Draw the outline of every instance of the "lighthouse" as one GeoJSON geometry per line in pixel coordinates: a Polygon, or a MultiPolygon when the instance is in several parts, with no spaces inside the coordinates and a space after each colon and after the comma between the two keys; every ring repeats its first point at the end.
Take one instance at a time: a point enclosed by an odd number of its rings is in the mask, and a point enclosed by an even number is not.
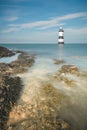
{"type": "Polygon", "coordinates": [[[58,44],[64,44],[64,31],[61,26],[58,32],[58,44]]]}

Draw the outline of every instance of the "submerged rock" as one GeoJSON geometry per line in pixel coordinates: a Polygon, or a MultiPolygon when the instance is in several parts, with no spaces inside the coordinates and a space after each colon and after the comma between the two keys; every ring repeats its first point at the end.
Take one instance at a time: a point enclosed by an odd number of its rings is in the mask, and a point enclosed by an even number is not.
{"type": "Polygon", "coordinates": [[[43,86],[42,93],[46,96],[44,97],[48,97],[46,98],[49,102],[50,104],[51,102],[53,107],[54,105],[56,109],[57,106],[57,111],[60,107],[61,103],[64,99],[65,97],[63,93],[59,90],[55,88],[54,88],[52,84],[48,82],[46,82],[43,86]]]}
{"type": "Polygon", "coordinates": [[[50,78],[54,81],[57,80],[55,81],[60,82],[68,86],[68,87],[72,87],[75,86],[76,81],[74,79],[76,78],[71,78],[75,75],[76,76],[80,76],[80,73],[78,67],[77,67],[73,65],[64,65],[50,78]]]}
{"type": "Polygon", "coordinates": [[[59,64],[57,65],[61,64],[64,64],[66,62],[63,60],[54,59],[54,64],[59,64]]]}
{"type": "Polygon", "coordinates": [[[9,117],[9,113],[14,105],[17,101],[20,96],[22,88],[22,84],[20,78],[18,77],[13,77],[5,76],[5,75],[1,77],[0,75],[0,129],[2,130],[6,130],[8,117],[9,117]]]}
{"type": "Polygon", "coordinates": [[[4,47],[0,46],[0,58],[5,57],[9,57],[14,55],[15,53],[8,49],[4,47]]]}
{"type": "Polygon", "coordinates": [[[77,67],[73,65],[63,65],[59,71],[59,72],[64,73],[68,73],[77,74],[79,71],[78,67],[77,67]]]}

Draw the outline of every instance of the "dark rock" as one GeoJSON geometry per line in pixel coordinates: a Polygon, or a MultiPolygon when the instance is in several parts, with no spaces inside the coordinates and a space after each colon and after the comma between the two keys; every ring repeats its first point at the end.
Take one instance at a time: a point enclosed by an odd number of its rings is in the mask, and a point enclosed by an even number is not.
{"type": "Polygon", "coordinates": [[[4,47],[2,47],[0,45],[0,58],[5,57],[9,57],[14,55],[15,53],[8,49],[4,47]]]}
{"type": "Polygon", "coordinates": [[[22,88],[22,84],[20,78],[18,77],[10,77],[5,75],[5,76],[0,77],[0,130],[6,130],[6,127],[8,126],[6,126],[9,114],[9,113],[11,110],[11,109],[15,103],[16,103],[20,96],[22,88]]]}

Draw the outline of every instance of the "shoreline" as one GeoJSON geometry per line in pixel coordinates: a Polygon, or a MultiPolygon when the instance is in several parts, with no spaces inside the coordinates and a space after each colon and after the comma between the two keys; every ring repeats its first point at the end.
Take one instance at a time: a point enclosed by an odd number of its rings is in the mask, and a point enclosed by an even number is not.
{"type": "Polygon", "coordinates": [[[16,54],[14,53],[18,53],[20,52],[19,56],[18,56],[17,60],[13,61],[10,63],[0,63],[0,129],[7,130],[7,123],[9,118],[9,114],[10,112],[13,108],[17,102],[17,101],[20,97],[20,95],[22,92],[23,86],[22,79],[18,76],[17,75],[17,74],[26,72],[28,67],[30,67],[34,64],[35,60],[35,56],[30,54],[28,54],[22,51],[18,51],[18,50],[14,52],[14,51],[8,49],[3,47],[0,47],[0,58],[4,57],[7,58],[5,57],[10,57],[14,55],[16,54]]]}
{"type": "MultiPolygon", "coordinates": [[[[28,75],[27,71],[29,67],[33,66],[36,60],[34,55],[30,55],[26,53],[22,52],[19,56],[17,60],[9,64],[7,64],[7,70],[4,66],[5,70],[1,69],[3,75],[7,75],[14,81],[16,77],[20,77],[21,81],[22,81],[20,85],[23,85],[22,90],[18,92],[21,93],[19,98],[17,99],[17,103],[13,105],[11,110],[9,113],[9,117],[7,123],[7,130],[22,130],[20,129],[27,130],[37,130],[35,129],[42,130],[55,130],[59,129],[60,130],[64,129],[71,130],[78,130],[75,128],[79,128],[77,123],[77,127],[73,125],[73,120],[68,119],[69,115],[70,114],[66,111],[69,104],[73,107],[73,105],[79,105],[77,104],[79,103],[74,101],[76,97],[72,97],[75,93],[74,94],[75,88],[77,92],[81,89],[73,77],[77,77],[79,82],[80,83],[81,83],[80,78],[82,79],[82,78],[86,80],[87,76],[87,73],[84,73],[79,70],[79,68],[74,65],[65,64],[65,61],[61,60],[54,60],[54,65],[57,64],[61,64],[61,66],[59,70],[53,74],[48,75],[48,80],[44,79],[43,74],[42,72],[41,75],[41,79],[39,75],[40,74],[37,70],[34,77],[33,73],[33,69],[28,75]],[[71,95],[71,103],[68,98],[69,96],[69,91],[71,95]],[[11,72],[8,71],[9,67],[13,67],[11,72]],[[23,75],[25,76],[21,78],[21,73],[23,75]],[[64,108],[67,114],[67,116],[64,112],[64,108]],[[16,76],[19,75],[20,75],[20,76],[16,76]]],[[[78,92],[76,96],[79,96],[78,92]]],[[[14,92],[15,94],[15,90],[13,90],[14,92]]],[[[5,78],[3,81],[6,80],[5,78]]],[[[2,66],[4,65],[3,63],[2,66]]],[[[39,70],[42,71],[44,70],[39,70]]],[[[76,110],[77,106],[75,109],[76,110]]]]}

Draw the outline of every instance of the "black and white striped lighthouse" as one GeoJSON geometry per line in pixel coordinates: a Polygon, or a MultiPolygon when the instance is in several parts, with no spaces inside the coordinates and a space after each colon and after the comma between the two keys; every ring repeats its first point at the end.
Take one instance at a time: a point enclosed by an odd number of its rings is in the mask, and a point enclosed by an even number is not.
{"type": "Polygon", "coordinates": [[[61,26],[58,32],[58,44],[64,44],[64,31],[61,26]]]}

